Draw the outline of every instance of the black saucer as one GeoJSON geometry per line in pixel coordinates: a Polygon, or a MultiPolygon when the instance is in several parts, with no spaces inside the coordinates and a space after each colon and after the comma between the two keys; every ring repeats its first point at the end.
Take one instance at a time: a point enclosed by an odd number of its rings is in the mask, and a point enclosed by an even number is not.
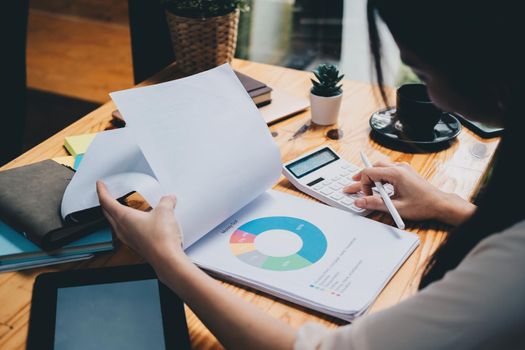
{"type": "Polygon", "coordinates": [[[414,140],[407,137],[403,131],[403,127],[399,120],[395,117],[396,107],[390,107],[378,111],[372,114],[369,122],[372,129],[371,136],[378,142],[389,148],[399,149],[404,151],[421,152],[432,152],[447,148],[462,130],[462,126],[456,117],[450,113],[443,113],[441,118],[434,128],[433,138],[426,140],[414,140]]]}

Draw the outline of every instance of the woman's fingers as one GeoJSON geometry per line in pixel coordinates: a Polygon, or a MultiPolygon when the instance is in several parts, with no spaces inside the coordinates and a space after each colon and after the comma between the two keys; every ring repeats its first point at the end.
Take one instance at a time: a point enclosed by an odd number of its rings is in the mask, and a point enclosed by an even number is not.
{"type": "Polygon", "coordinates": [[[353,184],[348,186],[343,189],[343,192],[351,194],[356,193],[361,191],[366,195],[372,195],[373,193],[372,186],[373,188],[374,184],[364,184],[361,182],[357,182],[353,184]]]}
{"type": "Polygon", "coordinates": [[[167,195],[169,196],[163,196],[160,200],[156,208],[169,210],[172,211],[174,210],[176,206],[177,200],[176,196],[172,195],[167,195]]]}
{"type": "MultiPolygon", "coordinates": [[[[357,199],[356,199],[354,203],[357,207],[370,210],[377,211],[387,212],[388,210],[383,200],[380,196],[376,195],[371,195],[373,196],[368,196],[357,199]]],[[[399,203],[395,200],[391,201],[393,202],[394,206],[398,207],[399,203]]]]}
{"type": "Polygon", "coordinates": [[[356,182],[344,188],[344,192],[347,193],[356,193],[360,191],[362,186],[360,182],[356,182]]]}
{"type": "Polygon", "coordinates": [[[360,181],[364,171],[365,174],[369,172],[370,169],[379,169],[380,173],[383,170],[387,171],[387,172],[392,168],[400,166],[406,166],[404,165],[408,163],[395,163],[387,161],[378,161],[373,164],[373,167],[369,168],[365,168],[363,169],[359,172],[352,176],[353,180],[356,181],[360,181]]]}
{"type": "Polygon", "coordinates": [[[383,211],[387,209],[381,197],[372,195],[373,196],[368,196],[360,198],[355,200],[354,204],[358,207],[363,209],[376,210],[383,211]]]}
{"type": "Polygon", "coordinates": [[[394,185],[399,182],[399,179],[401,175],[399,168],[391,166],[381,167],[367,168],[363,169],[359,174],[354,175],[353,179],[357,182],[350,185],[345,188],[343,192],[350,193],[355,193],[361,190],[367,195],[372,195],[372,189],[377,181],[382,182],[386,182],[390,183],[394,185]]]}
{"type": "Polygon", "coordinates": [[[118,221],[128,210],[134,210],[121,204],[111,196],[107,188],[103,182],[99,180],[96,184],[97,193],[99,198],[100,203],[105,212],[111,216],[114,221],[118,221]]]}
{"type": "Polygon", "coordinates": [[[110,225],[116,229],[117,224],[114,218],[103,208],[102,207],[102,211],[104,215],[110,224],[110,225]]]}
{"type": "Polygon", "coordinates": [[[361,178],[360,180],[363,185],[374,186],[374,182],[378,181],[381,182],[387,182],[393,184],[397,183],[401,176],[400,172],[400,168],[396,167],[379,167],[377,168],[367,168],[362,170],[361,178]]]}
{"type": "Polygon", "coordinates": [[[395,166],[395,163],[389,161],[381,160],[376,162],[373,165],[373,167],[388,167],[395,166]]]}

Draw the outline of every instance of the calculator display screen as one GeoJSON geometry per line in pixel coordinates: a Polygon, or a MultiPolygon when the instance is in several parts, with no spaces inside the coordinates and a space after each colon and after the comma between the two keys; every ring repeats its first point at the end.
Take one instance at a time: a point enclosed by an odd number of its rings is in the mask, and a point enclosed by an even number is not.
{"type": "Polygon", "coordinates": [[[300,178],[322,167],[339,159],[339,157],[332,151],[328,148],[324,148],[314,153],[296,161],[286,166],[286,167],[295,177],[300,178]]]}

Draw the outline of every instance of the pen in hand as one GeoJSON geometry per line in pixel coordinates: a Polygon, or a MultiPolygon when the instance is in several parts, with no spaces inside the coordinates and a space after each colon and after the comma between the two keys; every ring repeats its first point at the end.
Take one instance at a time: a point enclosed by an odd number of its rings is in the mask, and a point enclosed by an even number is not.
{"type": "MultiPolygon", "coordinates": [[[[386,192],[383,185],[380,181],[373,181],[382,198],[391,215],[399,229],[404,229],[405,225],[397,210],[393,204],[390,198],[386,192]]],[[[360,154],[365,167],[370,168],[372,167],[372,165],[363,151],[361,151],[360,154]]]]}

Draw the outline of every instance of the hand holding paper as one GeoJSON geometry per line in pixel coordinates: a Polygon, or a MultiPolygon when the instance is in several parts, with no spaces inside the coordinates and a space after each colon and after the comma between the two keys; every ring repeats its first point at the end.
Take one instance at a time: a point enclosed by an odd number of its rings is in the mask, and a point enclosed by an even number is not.
{"type": "Polygon", "coordinates": [[[95,190],[95,182],[100,179],[112,181],[108,185],[110,193],[115,197],[121,196],[131,191],[139,191],[154,207],[162,194],[176,194],[178,199],[177,215],[185,236],[185,248],[192,244],[232,214],[250,202],[272,185],[280,175],[280,153],[257,109],[229,65],[224,65],[190,77],[155,85],[116,92],[110,95],[127,121],[127,128],[101,133],[95,138],[65,194],[62,206],[62,215],[99,205],[95,190]]]}

